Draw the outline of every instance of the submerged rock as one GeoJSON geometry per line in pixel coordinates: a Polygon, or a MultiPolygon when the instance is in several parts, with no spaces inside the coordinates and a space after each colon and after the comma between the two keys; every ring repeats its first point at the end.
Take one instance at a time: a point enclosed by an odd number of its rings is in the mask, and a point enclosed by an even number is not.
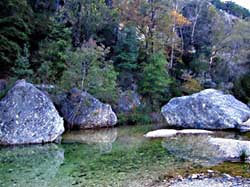
{"type": "Polygon", "coordinates": [[[117,139],[117,135],[118,133],[116,128],[107,128],[109,129],[93,130],[74,131],[68,132],[67,133],[63,135],[63,142],[66,143],[85,143],[89,144],[98,143],[113,143],[117,139]]]}
{"type": "Polygon", "coordinates": [[[192,161],[192,162],[200,164],[204,166],[211,166],[216,165],[221,162],[223,162],[223,152],[218,149],[217,149],[216,145],[210,144],[208,143],[209,139],[209,137],[208,136],[200,135],[190,135],[186,136],[179,136],[171,138],[165,139],[162,144],[168,151],[177,157],[183,159],[192,161]]]}
{"type": "Polygon", "coordinates": [[[103,152],[108,153],[112,151],[112,144],[116,141],[118,134],[117,129],[115,128],[106,128],[108,129],[91,130],[73,131],[67,132],[67,133],[63,135],[63,143],[75,143],[94,144],[98,146],[101,152],[103,152]]]}
{"type": "Polygon", "coordinates": [[[0,144],[8,145],[11,144],[24,144],[37,143],[52,142],[56,140],[64,131],[63,120],[59,115],[53,104],[49,98],[42,92],[29,83],[24,80],[19,80],[21,81],[17,81],[13,88],[10,89],[7,94],[0,102],[0,144]]]}
{"type": "Polygon", "coordinates": [[[165,118],[167,123],[171,126],[186,128],[209,129],[231,129],[235,128],[244,131],[250,131],[250,125],[243,125],[243,123],[250,118],[250,108],[243,103],[237,100],[234,96],[230,95],[226,95],[221,92],[214,89],[207,89],[195,94],[188,96],[179,97],[171,99],[169,103],[164,106],[161,111],[165,118]]]}
{"type": "Polygon", "coordinates": [[[231,139],[219,138],[210,138],[208,142],[213,145],[217,146],[217,147],[220,152],[223,152],[222,157],[223,155],[223,159],[228,160],[235,159],[239,159],[244,155],[247,159],[247,157],[250,158],[250,141],[244,141],[231,139]]]}
{"type": "Polygon", "coordinates": [[[68,92],[67,96],[61,99],[60,102],[60,111],[62,114],[68,125],[69,125],[68,128],[76,127],[80,129],[84,129],[104,127],[112,126],[116,124],[117,120],[117,118],[110,105],[106,104],[104,104],[86,92],[82,92],[79,90],[75,88],[73,88],[68,92]]]}

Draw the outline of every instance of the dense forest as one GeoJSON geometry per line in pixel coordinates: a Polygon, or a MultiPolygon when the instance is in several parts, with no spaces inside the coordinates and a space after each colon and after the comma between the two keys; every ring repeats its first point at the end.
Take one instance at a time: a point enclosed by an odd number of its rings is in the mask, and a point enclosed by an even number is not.
{"type": "Polygon", "coordinates": [[[216,88],[232,93],[238,98],[247,103],[250,99],[249,69],[250,65],[250,11],[231,2],[224,3],[219,0],[132,0],[0,0],[0,11],[0,79],[6,79],[10,83],[18,79],[24,79],[35,84],[54,85],[59,92],[75,87],[88,92],[104,102],[110,103],[115,108],[119,97],[122,92],[129,90],[139,93],[142,97],[148,111],[152,112],[156,111],[172,97],[194,93],[206,88],[216,88]]]}

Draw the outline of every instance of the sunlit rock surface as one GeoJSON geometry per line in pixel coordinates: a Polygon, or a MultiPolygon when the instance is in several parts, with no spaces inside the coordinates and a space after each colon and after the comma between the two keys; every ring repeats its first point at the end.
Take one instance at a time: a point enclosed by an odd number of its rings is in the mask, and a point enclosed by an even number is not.
{"type": "Polygon", "coordinates": [[[145,134],[144,137],[149,138],[166,138],[181,134],[213,134],[213,132],[211,131],[195,129],[186,129],[182,130],[166,129],[158,129],[160,130],[151,131],[145,134]]]}
{"type": "Polygon", "coordinates": [[[17,81],[13,88],[10,89],[7,94],[0,102],[0,144],[8,145],[11,144],[24,144],[37,143],[52,142],[58,138],[64,131],[63,119],[59,115],[52,102],[46,95],[31,84],[26,82],[25,80],[17,81]]]}
{"type": "Polygon", "coordinates": [[[179,97],[171,99],[169,103],[164,106],[161,111],[165,118],[167,123],[171,126],[174,126],[184,128],[207,129],[239,129],[243,131],[250,131],[250,126],[243,125],[241,124],[250,118],[250,108],[246,105],[238,100],[233,96],[224,94],[220,91],[212,89],[207,89],[195,94],[188,96],[179,97]]]}
{"type": "Polygon", "coordinates": [[[149,138],[163,138],[175,136],[177,134],[177,130],[167,129],[161,129],[159,130],[151,131],[145,134],[144,137],[149,138]]]}

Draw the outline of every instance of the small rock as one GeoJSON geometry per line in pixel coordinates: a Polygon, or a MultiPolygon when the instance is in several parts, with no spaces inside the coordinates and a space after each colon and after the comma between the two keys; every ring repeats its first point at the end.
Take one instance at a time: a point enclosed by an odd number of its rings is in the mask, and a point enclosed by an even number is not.
{"type": "Polygon", "coordinates": [[[229,179],[229,180],[234,178],[228,174],[224,173],[225,174],[222,174],[223,177],[229,179]]]}
{"type": "Polygon", "coordinates": [[[212,170],[207,170],[208,173],[214,173],[214,171],[212,170]]]}
{"type": "Polygon", "coordinates": [[[248,120],[242,123],[240,129],[241,132],[244,132],[249,130],[250,128],[250,119],[248,119],[248,120]]]}
{"type": "Polygon", "coordinates": [[[191,177],[193,179],[198,179],[199,178],[199,174],[192,174],[191,177]]]}

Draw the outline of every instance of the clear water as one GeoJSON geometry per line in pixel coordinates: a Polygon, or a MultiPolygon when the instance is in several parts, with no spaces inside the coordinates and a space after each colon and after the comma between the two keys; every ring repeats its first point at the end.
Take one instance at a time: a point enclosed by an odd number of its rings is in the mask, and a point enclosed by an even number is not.
{"type": "Polygon", "coordinates": [[[183,159],[170,152],[165,146],[169,143],[164,140],[149,140],[144,138],[143,134],[150,130],[153,126],[136,126],[134,127],[123,127],[111,129],[106,129],[95,131],[83,131],[66,133],[63,137],[63,143],[58,145],[54,144],[5,147],[0,147],[0,186],[7,187],[17,186],[24,187],[59,187],[63,186],[67,187],[74,186],[116,186],[114,187],[122,186],[127,187],[146,186],[153,183],[168,172],[174,172],[181,168],[187,167],[195,163],[193,160],[183,159]]]}

